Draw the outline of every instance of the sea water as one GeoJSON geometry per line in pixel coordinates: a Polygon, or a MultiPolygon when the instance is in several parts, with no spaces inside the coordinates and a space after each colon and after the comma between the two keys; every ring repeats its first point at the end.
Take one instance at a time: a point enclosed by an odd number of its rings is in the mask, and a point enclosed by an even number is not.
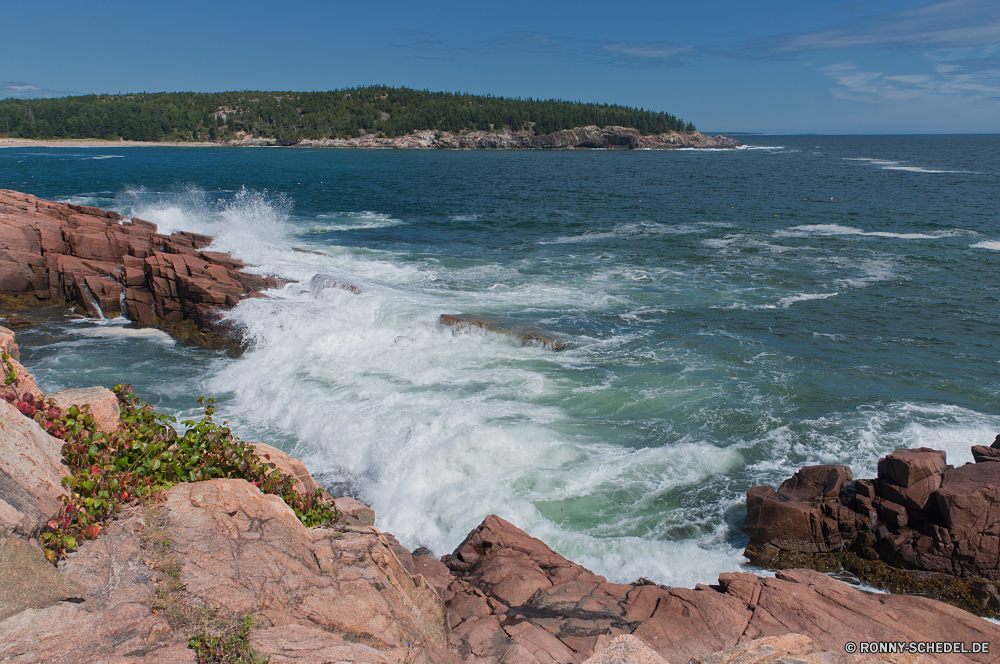
{"type": "Polygon", "coordinates": [[[158,223],[162,232],[186,230],[214,235],[214,246],[291,283],[240,304],[231,314],[244,328],[249,351],[237,358],[191,346],[123,320],[73,320],[58,311],[30,313],[39,324],[18,330],[23,359],[45,390],[128,381],[143,399],[181,418],[198,414],[197,395],[216,395],[220,414],[244,439],[268,442],[300,457],[325,486],[373,505],[379,525],[409,545],[447,554],[488,514],[498,514],[611,580],[625,582],[644,577],[676,586],[709,581],[742,565],[744,493],[754,485],[779,483],[804,464],[849,464],[857,476],[873,476],[878,457],[900,447],[943,448],[954,465],[971,460],[969,445],[990,443],[1000,428],[1000,287],[1000,136],[984,137],[749,137],[738,151],[427,151],[217,148],[14,148],[0,150],[0,186],[58,200],[95,205],[158,223]],[[570,344],[556,353],[494,332],[458,334],[437,324],[440,314],[481,314],[540,328],[570,344]],[[362,293],[308,287],[317,273],[357,287],[362,293]]]}

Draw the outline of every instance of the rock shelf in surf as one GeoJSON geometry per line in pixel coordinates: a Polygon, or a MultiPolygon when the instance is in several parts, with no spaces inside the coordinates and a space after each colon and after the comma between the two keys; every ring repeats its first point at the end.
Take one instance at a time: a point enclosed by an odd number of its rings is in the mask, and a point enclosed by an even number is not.
{"type": "Polygon", "coordinates": [[[568,344],[554,336],[532,326],[518,323],[505,319],[473,315],[456,315],[442,314],[439,318],[439,324],[452,329],[455,334],[471,331],[475,329],[508,335],[519,340],[523,346],[541,347],[548,350],[559,351],[566,349],[568,344]]]}
{"type": "Polygon", "coordinates": [[[1000,435],[991,447],[973,446],[974,462],[956,468],[946,463],[946,452],[925,448],[898,450],[879,460],[877,478],[854,480],[848,466],[805,466],[779,487],[761,486],[747,491],[747,514],[743,531],[751,538],[745,554],[756,564],[767,567],[808,566],[824,570],[844,567],[868,583],[896,591],[925,592],[983,615],[1000,615],[1000,505],[1000,435]]]}
{"type": "Polygon", "coordinates": [[[176,337],[211,347],[236,348],[238,341],[233,329],[222,321],[221,314],[245,298],[259,296],[259,291],[285,283],[276,277],[243,272],[244,263],[225,253],[204,250],[214,238],[184,231],[167,235],[158,233],[156,224],[93,207],[56,202],[9,190],[0,190],[0,306],[19,308],[72,301],[94,318],[112,317],[123,313],[137,324],[161,326],[176,337]]]}
{"type": "MultiPolygon", "coordinates": [[[[391,534],[374,527],[374,511],[349,497],[333,500],[348,523],[307,528],[278,496],[265,494],[243,479],[217,479],[175,485],[153,502],[127,508],[54,568],[29,540],[61,504],[61,442],[4,400],[0,404],[0,463],[6,481],[0,483],[0,654],[1,660],[194,664],[198,659],[188,643],[193,630],[204,628],[189,617],[210,615],[217,631],[233,624],[247,625],[241,636],[261,658],[291,664],[345,661],[372,664],[607,664],[611,662],[720,664],[829,663],[934,664],[923,654],[843,655],[846,642],[963,642],[970,652],[951,653],[941,661],[959,664],[994,662],[995,653],[971,652],[973,643],[1000,643],[1000,627],[961,610],[924,597],[865,593],[810,569],[782,571],[773,579],[740,572],[721,574],[717,584],[675,589],[643,580],[630,584],[614,583],[569,560],[501,518],[490,514],[452,553],[437,559],[425,551],[410,552],[391,534]]],[[[302,463],[279,450],[258,443],[256,453],[295,480],[299,491],[322,490],[302,463]]],[[[0,327],[0,344],[16,353],[13,333],[0,327]]]]}

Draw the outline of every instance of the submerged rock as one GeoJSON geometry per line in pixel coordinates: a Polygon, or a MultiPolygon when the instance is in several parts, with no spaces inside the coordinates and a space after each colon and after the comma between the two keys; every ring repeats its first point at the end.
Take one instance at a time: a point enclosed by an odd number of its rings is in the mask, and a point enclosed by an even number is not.
{"type": "Polygon", "coordinates": [[[348,283],[336,279],[327,275],[317,274],[310,281],[310,290],[314,297],[318,297],[323,290],[332,288],[345,290],[359,295],[363,292],[356,287],[348,283]]]}
{"type": "Polygon", "coordinates": [[[544,348],[548,350],[559,351],[568,347],[567,343],[535,327],[499,318],[471,315],[454,315],[442,314],[439,318],[439,325],[451,328],[454,334],[458,334],[475,329],[508,335],[518,339],[523,346],[531,346],[544,348]]]}

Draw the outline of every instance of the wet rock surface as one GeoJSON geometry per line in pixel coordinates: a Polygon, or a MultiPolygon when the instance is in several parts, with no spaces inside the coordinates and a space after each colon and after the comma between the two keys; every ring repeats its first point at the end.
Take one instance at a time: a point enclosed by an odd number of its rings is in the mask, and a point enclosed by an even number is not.
{"type": "Polygon", "coordinates": [[[235,333],[222,319],[220,315],[246,297],[281,283],[277,278],[243,272],[244,264],[227,254],[205,250],[213,238],[195,233],[179,232],[168,235],[158,233],[156,224],[93,207],[60,203],[9,190],[0,190],[0,306],[25,307],[65,301],[74,302],[91,317],[112,317],[123,313],[141,325],[159,325],[178,338],[213,347],[235,348],[235,333]]]}
{"type": "Polygon", "coordinates": [[[472,315],[456,315],[442,314],[439,318],[439,325],[450,328],[456,334],[467,333],[473,330],[479,330],[507,335],[520,341],[522,346],[533,346],[555,351],[559,351],[568,347],[567,343],[552,335],[536,327],[501,318],[472,315]]]}
{"type": "Polygon", "coordinates": [[[808,565],[812,555],[818,565],[831,566],[831,556],[854,572],[858,569],[882,569],[875,574],[892,575],[887,566],[899,577],[893,584],[939,595],[943,593],[957,604],[990,616],[1000,610],[1000,596],[995,585],[1000,579],[1000,455],[1000,439],[990,447],[978,446],[972,449],[977,462],[954,468],[947,464],[944,452],[927,448],[897,450],[879,461],[877,478],[853,480],[848,469],[842,466],[815,466],[803,468],[778,488],[756,487],[747,492],[747,515],[743,531],[751,538],[746,555],[762,566],[808,565]],[[882,568],[864,561],[883,563],[882,568]]]}

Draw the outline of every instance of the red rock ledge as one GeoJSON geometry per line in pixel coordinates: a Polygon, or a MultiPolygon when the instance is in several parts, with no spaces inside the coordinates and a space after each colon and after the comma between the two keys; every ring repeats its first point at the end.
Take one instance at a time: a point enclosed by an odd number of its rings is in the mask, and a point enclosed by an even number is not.
{"type": "Polygon", "coordinates": [[[9,190],[0,190],[0,306],[17,309],[72,301],[93,317],[112,317],[123,313],[140,325],[157,325],[179,338],[212,347],[233,347],[237,344],[233,330],[220,322],[220,313],[233,307],[242,299],[281,284],[280,279],[242,272],[244,264],[225,253],[205,251],[212,237],[183,231],[166,236],[157,232],[157,225],[140,219],[128,219],[116,213],[89,206],[60,203],[9,190]]]}
{"type": "Polygon", "coordinates": [[[1000,594],[996,585],[1000,580],[1000,435],[991,447],[973,446],[974,462],[956,468],[947,464],[945,452],[926,448],[897,450],[878,461],[877,478],[854,480],[848,466],[806,466],[777,488],[762,486],[748,490],[744,531],[751,539],[745,555],[764,567],[807,566],[822,569],[843,566],[867,582],[890,589],[931,594],[985,616],[1000,615],[1000,594]]]}

